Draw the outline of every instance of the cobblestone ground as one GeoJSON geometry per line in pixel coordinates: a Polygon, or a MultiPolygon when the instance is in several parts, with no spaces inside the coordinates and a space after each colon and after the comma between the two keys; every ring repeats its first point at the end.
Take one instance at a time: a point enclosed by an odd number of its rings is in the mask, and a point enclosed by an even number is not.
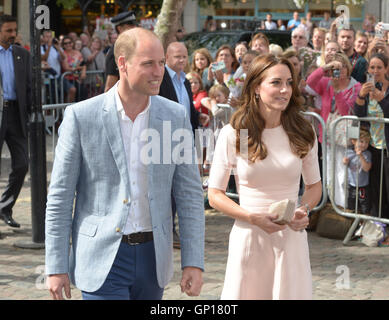
{"type": "MultiPolygon", "coordinates": [[[[352,241],[345,247],[340,240],[334,240],[320,237],[314,232],[308,232],[312,270],[314,299],[318,300],[349,299],[363,300],[368,299],[389,299],[389,276],[388,272],[389,258],[389,248],[369,248],[356,241],[352,241]]],[[[14,300],[31,299],[40,300],[51,299],[43,284],[44,256],[44,249],[37,250],[16,248],[15,244],[23,241],[31,241],[32,237],[31,224],[31,207],[30,180],[28,175],[23,188],[14,210],[14,218],[23,226],[18,230],[10,228],[0,221],[0,299],[10,299],[14,300]]],[[[190,298],[180,292],[179,284],[181,275],[180,258],[180,250],[174,250],[175,273],[173,279],[165,290],[164,299],[171,300],[196,299],[211,300],[219,299],[222,289],[227,255],[228,237],[234,220],[209,209],[206,213],[206,228],[204,285],[200,296],[196,298],[190,298]]],[[[3,150],[0,181],[0,190],[4,190],[10,165],[10,158],[7,150],[3,150]]],[[[48,139],[48,173],[51,169],[52,150],[48,139]]],[[[72,299],[80,299],[81,295],[78,289],[72,288],[72,299]]]]}

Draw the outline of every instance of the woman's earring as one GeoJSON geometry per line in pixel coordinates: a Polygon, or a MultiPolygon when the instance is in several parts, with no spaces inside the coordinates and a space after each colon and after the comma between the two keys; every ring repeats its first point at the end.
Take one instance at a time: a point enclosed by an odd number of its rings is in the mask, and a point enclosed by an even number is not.
{"type": "Polygon", "coordinates": [[[255,98],[258,99],[259,99],[259,94],[255,94],[255,98]]]}

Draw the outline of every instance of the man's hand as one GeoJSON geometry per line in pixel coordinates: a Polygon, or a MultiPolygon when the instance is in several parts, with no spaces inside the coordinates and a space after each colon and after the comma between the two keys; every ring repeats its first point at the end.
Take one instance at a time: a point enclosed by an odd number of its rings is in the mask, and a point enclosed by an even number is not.
{"type": "Polygon", "coordinates": [[[183,270],[182,275],[182,279],[180,284],[181,288],[181,292],[185,293],[189,296],[197,296],[200,294],[201,288],[203,284],[202,275],[202,270],[196,267],[185,267],[183,270]]]}
{"type": "Polygon", "coordinates": [[[64,289],[66,297],[70,300],[71,296],[70,282],[68,274],[55,274],[53,275],[49,275],[47,278],[47,285],[51,295],[54,300],[64,300],[62,293],[63,288],[64,289]]]}

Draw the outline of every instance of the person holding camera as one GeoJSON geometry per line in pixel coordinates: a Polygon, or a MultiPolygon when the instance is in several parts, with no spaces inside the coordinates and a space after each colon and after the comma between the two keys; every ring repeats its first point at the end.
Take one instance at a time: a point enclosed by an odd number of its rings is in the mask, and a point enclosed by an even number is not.
{"type": "Polygon", "coordinates": [[[63,43],[64,51],[66,58],[62,62],[62,66],[63,72],[73,72],[64,78],[69,81],[64,83],[69,87],[64,89],[67,93],[66,102],[73,102],[76,100],[76,96],[77,90],[75,85],[80,82],[86,78],[86,65],[83,59],[83,57],[80,51],[74,49],[74,44],[73,40],[68,36],[64,36],[63,43]]]}
{"type": "Polygon", "coordinates": [[[66,57],[61,47],[60,47],[58,39],[53,38],[53,34],[51,30],[45,30],[42,32],[41,43],[41,59],[43,72],[47,74],[51,82],[50,103],[58,103],[55,98],[56,97],[55,90],[55,83],[57,80],[57,86],[59,89],[60,85],[59,81],[61,74],[61,63],[66,57]]]}
{"type": "MultiPolygon", "coordinates": [[[[310,88],[322,97],[322,101],[320,115],[329,127],[328,119],[333,118],[335,114],[342,116],[348,115],[352,113],[353,107],[361,87],[360,83],[351,77],[352,67],[347,56],[342,53],[334,53],[332,59],[323,66],[318,68],[308,77],[307,82],[310,88]]],[[[335,179],[334,183],[335,189],[335,203],[340,206],[344,207],[345,203],[344,177],[343,156],[345,152],[345,146],[336,145],[331,147],[330,152],[327,153],[327,159],[329,164],[331,151],[336,153],[335,157],[336,161],[335,168],[335,179]]],[[[319,142],[323,143],[323,133],[320,125],[319,142]]],[[[327,170],[328,181],[330,181],[331,173],[327,170]]]]}
{"type": "Polygon", "coordinates": [[[210,205],[217,210],[236,220],[230,234],[227,265],[221,299],[260,299],[291,300],[312,299],[312,282],[307,235],[304,230],[309,223],[308,216],[309,210],[319,202],[322,188],[317,155],[317,143],[315,133],[311,125],[301,113],[301,100],[294,68],[287,59],[270,54],[256,57],[251,63],[243,89],[241,103],[238,109],[232,116],[230,123],[222,128],[217,141],[209,179],[208,194],[210,205]],[[275,221],[278,216],[276,212],[270,212],[271,203],[287,199],[295,201],[296,205],[293,209],[293,219],[286,225],[280,225],[275,221]],[[234,174],[239,192],[239,205],[224,194],[232,173],[234,174]],[[298,205],[298,193],[301,174],[305,183],[305,191],[298,205]]]}
{"type": "MultiPolygon", "coordinates": [[[[380,53],[372,56],[369,61],[368,71],[370,78],[362,87],[357,98],[354,108],[354,113],[359,117],[389,118],[389,81],[387,76],[389,61],[388,57],[380,53]]],[[[389,218],[389,156],[387,146],[387,141],[389,141],[389,125],[372,121],[369,126],[371,137],[369,149],[372,154],[372,161],[373,165],[370,174],[370,191],[372,204],[370,213],[374,216],[379,216],[379,205],[381,173],[381,154],[383,151],[383,170],[382,193],[381,213],[383,218],[389,218]]]]}
{"type": "Polygon", "coordinates": [[[208,72],[208,80],[215,83],[224,84],[228,86],[228,81],[232,78],[234,73],[239,65],[238,61],[236,59],[234,50],[228,45],[222,45],[216,52],[215,62],[211,63],[208,72]]]}

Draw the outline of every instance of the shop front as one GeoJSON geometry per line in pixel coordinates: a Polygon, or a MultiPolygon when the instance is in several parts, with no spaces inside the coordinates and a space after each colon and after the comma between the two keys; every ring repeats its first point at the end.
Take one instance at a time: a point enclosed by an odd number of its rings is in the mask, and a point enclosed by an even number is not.
{"type": "MultiPolygon", "coordinates": [[[[298,11],[300,18],[305,16],[308,11],[312,12],[313,21],[317,23],[322,19],[325,11],[332,13],[332,17],[337,17],[336,13],[338,6],[345,5],[345,1],[333,0],[313,0],[299,8],[296,4],[301,1],[287,0],[240,0],[236,3],[232,0],[222,0],[221,8],[199,8],[198,24],[201,30],[206,24],[206,22],[211,16],[217,25],[217,29],[246,29],[261,28],[262,21],[266,19],[266,14],[271,13],[273,21],[281,20],[285,26],[289,20],[293,18],[293,12],[298,11]]],[[[362,25],[364,14],[364,5],[348,5],[351,24],[357,29],[362,25]]]]}

